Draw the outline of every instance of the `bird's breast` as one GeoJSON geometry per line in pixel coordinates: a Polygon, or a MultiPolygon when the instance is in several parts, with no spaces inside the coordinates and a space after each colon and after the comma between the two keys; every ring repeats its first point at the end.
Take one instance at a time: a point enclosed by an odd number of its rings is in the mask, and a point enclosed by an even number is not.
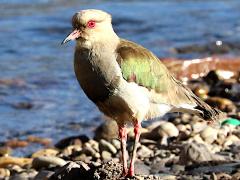
{"type": "Polygon", "coordinates": [[[112,68],[107,67],[107,63],[101,61],[105,61],[100,59],[99,58],[94,56],[88,51],[76,51],[75,53],[74,64],[74,68],[77,79],[81,87],[90,100],[92,100],[94,103],[104,101],[110,97],[114,91],[117,86],[120,77],[115,73],[110,69],[112,68]],[[111,71],[113,72],[108,72],[111,71]]]}

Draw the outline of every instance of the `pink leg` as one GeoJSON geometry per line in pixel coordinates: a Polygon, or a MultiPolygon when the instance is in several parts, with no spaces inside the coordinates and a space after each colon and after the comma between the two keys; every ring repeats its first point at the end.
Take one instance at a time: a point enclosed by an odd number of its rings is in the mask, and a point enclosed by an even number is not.
{"type": "Polygon", "coordinates": [[[126,176],[128,172],[127,161],[127,152],[126,148],[127,134],[127,128],[124,126],[120,126],[119,124],[119,137],[121,141],[121,149],[122,153],[123,169],[123,175],[126,176]]]}
{"type": "Polygon", "coordinates": [[[134,176],[134,165],[136,157],[136,153],[139,140],[140,136],[140,134],[141,122],[137,121],[134,125],[135,140],[134,145],[133,151],[132,153],[132,157],[130,165],[130,168],[128,174],[130,176],[134,176]]]}

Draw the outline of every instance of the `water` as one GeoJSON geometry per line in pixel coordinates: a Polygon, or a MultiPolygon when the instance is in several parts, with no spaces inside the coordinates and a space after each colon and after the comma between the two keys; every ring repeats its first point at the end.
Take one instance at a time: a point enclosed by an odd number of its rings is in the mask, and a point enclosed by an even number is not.
{"type": "MultiPolygon", "coordinates": [[[[55,142],[63,137],[85,133],[91,135],[94,129],[103,119],[96,107],[87,99],[77,83],[73,70],[73,60],[74,43],[70,43],[64,47],[59,44],[71,30],[70,20],[73,14],[81,9],[94,8],[106,10],[113,15],[113,27],[120,36],[141,44],[150,49],[160,57],[179,57],[192,58],[205,56],[205,54],[199,53],[176,54],[172,49],[176,47],[182,47],[196,44],[203,45],[217,41],[229,42],[233,43],[240,41],[240,0],[212,0],[206,1],[190,0],[134,1],[110,1],[48,0],[0,0],[0,79],[16,79],[21,81],[24,85],[6,85],[0,84],[0,142],[15,137],[23,138],[28,135],[34,135],[53,138],[55,142]],[[14,104],[22,103],[33,103],[33,109],[15,109],[14,104]]],[[[239,55],[238,51],[232,50],[230,54],[239,55]]]]}

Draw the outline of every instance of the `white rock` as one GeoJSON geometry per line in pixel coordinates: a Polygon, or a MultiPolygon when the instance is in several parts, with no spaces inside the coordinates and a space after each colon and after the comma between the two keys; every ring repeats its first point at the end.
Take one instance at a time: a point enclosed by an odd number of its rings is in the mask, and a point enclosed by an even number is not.
{"type": "Polygon", "coordinates": [[[210,144],[214,142],[217,138],[218,132],[218,130],[213,128],[209,126],[207,127],[203,130],[200,132],[200,135],[204,141],[210,144]]]}
{"type": "Polygon", "coordinates": [[[160,124],[158,132],[161,137],[167,136],[168,137],[175,137],[179,135],[179,131],[175,125],[173,123],[169,122],[165,122],[161,124],[160,124]]]}

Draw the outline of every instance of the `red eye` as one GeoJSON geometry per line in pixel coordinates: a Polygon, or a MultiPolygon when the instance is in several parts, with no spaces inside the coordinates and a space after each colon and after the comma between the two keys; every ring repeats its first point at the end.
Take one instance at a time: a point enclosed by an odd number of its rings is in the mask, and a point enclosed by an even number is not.
{"type": "Polygon", "coordinates": [[[93,20],[89,20],[91,21],[88,21],[87,26],[89,28],[94,28],[96,24],[97,23],[93,20]]]}

